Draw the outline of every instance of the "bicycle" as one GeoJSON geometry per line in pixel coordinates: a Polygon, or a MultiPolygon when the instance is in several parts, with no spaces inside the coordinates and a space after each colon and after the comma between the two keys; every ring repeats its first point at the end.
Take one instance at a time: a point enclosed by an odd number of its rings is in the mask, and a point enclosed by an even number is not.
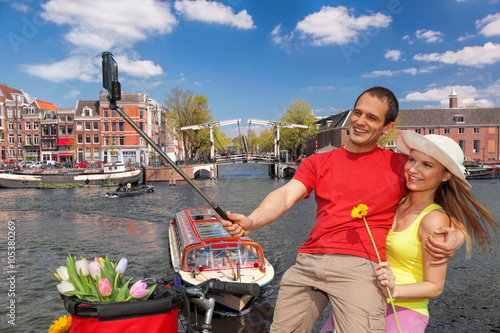
{"type": "Polygon", "coordinates": [[[176,275],[156,281],[153,279],[145,279],[161,285],[169,286],[181,294],[184,300],[183,304],[184,310],[184,314],[187,324],[183,329],[187,333],[192,333],[193,329],[199,333],[212,333],[212,319],[215,307],[215,299],[207,296],[212,295],[219,295],[223,294],[240,295],[250,295],[257,298],[260,294],[260,286],[256,283],[248,283],[226,282],[220,281],[216,279],[211,279],[194,286],[186,287],[182,285],[182,281],[179,274],[174,274],[176,275]],[[192,323],[190,302],[194,304],[205,311],[203,323],[199,326],[197,322],[192,323]]]}

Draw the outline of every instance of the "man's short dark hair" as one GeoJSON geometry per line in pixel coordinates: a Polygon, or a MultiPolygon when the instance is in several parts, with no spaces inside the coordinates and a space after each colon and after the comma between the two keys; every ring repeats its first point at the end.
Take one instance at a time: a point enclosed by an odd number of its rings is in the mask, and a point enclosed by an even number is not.
{"type": "Polygon", "coordinates": [[[382,100],[387,100],[388,104],[388,108],[386,112],[384,126],[390,123],[395,121],[398,115],[399,109],[399,105],[398,101],[396,97],[392,91],[384,87],[379,86],[375,86],[364,91],[357,99],[354,105],[355,107],[359,99],[366,93],[367,93],[376,98],[382,100]]]}

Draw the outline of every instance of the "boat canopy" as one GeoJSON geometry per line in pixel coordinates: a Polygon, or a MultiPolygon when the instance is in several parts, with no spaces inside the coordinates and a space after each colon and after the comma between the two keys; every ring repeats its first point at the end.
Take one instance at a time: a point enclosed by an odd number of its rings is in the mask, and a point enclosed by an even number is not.
{"type": "Polygon", "coordinates": [[[252,268],[263,267],[265,263],[262,247],[247,237],[233,237],[223,229],[222,225],[219,221],[219,217],[212,209],[206,208],[196,208],[180,212],[176,214],[175,222],[177,233],[176,235],[179,246],[179,250],[182,255],[181,269],[188,271],[202,267],[205,270],[218,270],[224,268],[231,269],[252,268]]]}

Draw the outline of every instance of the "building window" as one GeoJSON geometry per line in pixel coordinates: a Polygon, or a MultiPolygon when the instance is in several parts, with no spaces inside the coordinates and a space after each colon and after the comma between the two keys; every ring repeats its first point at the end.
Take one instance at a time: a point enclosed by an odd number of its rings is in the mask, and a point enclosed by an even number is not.
{"type": "Polygon", "coordinates": [[[116,117],[116,112],[117,114],[116,110],[112,109],[111,112],[111,117],[114,117],[112,118],[116,117]]]}
{"type": "Polygon", "coordinates": [[[473,140],[473,153],[479,153],[480,151],[480,140],[473,140]]]}
{"type": "Polygon", "coordinates": [[[67,122],[73,122],[73,115],[67,115],[67,122]]]}
{"type": "Polygon", "coordinates": [[[93,122],[93,129],[95,130],[99,130],[99,122],[93,122]]]}
{"type": "Polygon", "coordinates": [[[434,128],[430,128],[429,130],[428,128],[428,134],[435,134],[435,129],[434,128]]]}
{"type": "Polygon", "coordinates": [[[34,145],[38,145],[39,143],[39,137],[36,133],[33,137],[33,143],[34,145]]]}
{"type": "Polygon", "coordinates": [[[415,133],[421,134],[421,129],[415,129],[415,133]]]}
{"type": "Polygon", "coordinates": [[[85,137],[85,143],[90,144],[91,142],[91,138],[90,134],[86,134],[85,137]]]}
{"type": "Polygon", "coordinates": [[[444,130],[444,134],[450,134],[450,128],[445,128],[444,130]]]}
{"type": "Polygon", "coordinates": [[[103,117],[105,118],[109,117],[109,109],[107,108],[103,108],[103,117]]]}
{"type": "Polygon", "coordinates": [[[99,135],[98,134],[94,134],[94,141],[93,139],[94,142],[92,143],[97,144],[99,143],[99,135]]]}
{"type": "Polygon", "coordinates": [[[83,134],[77,134],[77,142],[78,144],[82,144],[83,142],[83,134]]]}
{"type": "Polygon", "coordinates": [[[119,131],[123,132],[124,130],[124,122],[119,122],[119,131]]]}
{"type": "Polygon", "coordinates": [[[73,125],[67,125],[67,135],[72,135],[73,133],[73,125]]]}
{"type": "Polygon", "coordinates": [[[65,115],[60,115],[58,116],[59,122],[66,122],[66,118],[65,115]]]}
{"type": "Polygon", "coordinates": [[[139,110],[139,118],[142,119],[144,118],[144,112],[142,107],[140,107],[139,110]]]}
{"type": "Polygon", "coordinates": [[[104,137],[104,144],[105,146],[109,146],[109,137],[104,137]]]}
{"type": "Polygon", "coordinates": [[[79,148],[77,149],[78,153],[78,161],[81,162],[84,160],[83,157],[83,148],[79,148]]]}
{"type": "Polygon", "coordinates": [[[111,137],[111,144],[112,146],[116,146],[116,137],[111,137]]]}
{"type": "Polygon", "coordinates": [[[45,136],[49,136],[49,128],[47,126],[43,126],[42,129],[42,135],[45,136]]]}
{"type": "Polygon", "coordinates": [[[31,130],[31,122],[27,121],[26,121],[25,125],[25,129],[27,130],[31,130]]]}
{"type": "Polygon", "coordinates": [[[32,136],[30,135],[26,135],[25,139],[26,143],[26,145],[30,145],[34,144],[32,142],[32,136]]]}
{"type": "Polygon", "coordinates": [[[57,125],[54,125],[50,127],[50,135],[53,136],[57,136],[57,125]]]}
{"type": "Polygon", "coordinates": [[[456,123],[464,123],[464,116],[462,115],[455,115],[454,114],[453,119],[456,123]]]}
{"type": "Polygon", "coordinates": [[[85,159],[87,160],[91,160],[92,158],[91,152],[91,148],[86,148],[85,151],[85,159]]]}
{"type": "Polygon", "coordinates": [[[465,134],[465,128],[458,128],[458,133],[461,134],[465,134]]]}
{"type": "Polygon", "coordinates": [[[89,122],[85,122],[85,130],[91,130],[91,123],[89,122]]]}
{"type": "Polygon", "coordinates": [[[14,130],[14,123],[12,122],[8,122],[8,130],[14,130]]]}
{"type": "Polygon", "coordinates": [[[103,130],[107,132],[108,130],[109,132],[109,126],[108,122],[104,122],[103,125],[104,125],[104,129],[103,130]]]}
{"type": "Polygon", "coordinates": [[[458,143],[459,145],[463,152],[464,150],[465,152],[465,140],[459,140],[458,143]]]}
{"type": "Polygon", "coordinates": [[[92,110],[90,108],[86,108],[83,110],[83,114],[81,115],[86,116],[92,116],[92,110]]]}
{"type": "Polygon", "coordinates": [[[94,148],[94,160],[100,160],[99,148],[94,148]]]}
{"type": "Polygon", "coordinates": [[[82,131],[83,129],[83,123],[81,122],[77,122],[77,126],[76,130],[78,131],[82,131]]]}
{"type": "Polygon", "coordinates": [[[66,135],[66,126],[59,126],[59,135],[66,135]]]}
{"type": "Polygon", "coordinates": [[[143,130],[144,130],[144,122],[140,122],[139,125],[140,125],[140,129],[143,130]]]}
{"type": "Polygon", "coordinates": [[[111,125],[111,129],[114,133],[116,130],[116,122],[112,122],[111,125]]]}
{"type": "Polygon", "coordinates": [[[473,134],[479,134],[480,132],[480,128],[475,127],[474,129],[473,127],[473,134]]]}
{"type": "Polygon", "coordinates": [[[119,144],[120,146],[124,146],[126,144],[124,142],[125,138],[123,137],[119,137],[119,144]]]}
{"type": "Polygon", "coordinates": [[[9,144],[13,144],[15,143],[14,136],[13,134],[9,134],[8,137],[8,142],[9,144]]]}

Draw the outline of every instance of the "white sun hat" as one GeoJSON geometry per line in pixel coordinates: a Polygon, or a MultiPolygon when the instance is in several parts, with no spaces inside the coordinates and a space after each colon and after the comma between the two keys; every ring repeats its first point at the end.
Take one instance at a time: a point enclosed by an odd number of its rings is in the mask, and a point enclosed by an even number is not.
{"type": "Polygon", "coordinates": [[[465,167],[463,166],[464,156],[463,152],[459,145],[452,139],[446,136],[430,134],[423,136],[413,131],[401,130],[396,137],[396,144],[398,152],[409,155],[412,148],[430,156],[439,162],[463,184],[468,191],[472,188],[465,178],[465,167]]]}

